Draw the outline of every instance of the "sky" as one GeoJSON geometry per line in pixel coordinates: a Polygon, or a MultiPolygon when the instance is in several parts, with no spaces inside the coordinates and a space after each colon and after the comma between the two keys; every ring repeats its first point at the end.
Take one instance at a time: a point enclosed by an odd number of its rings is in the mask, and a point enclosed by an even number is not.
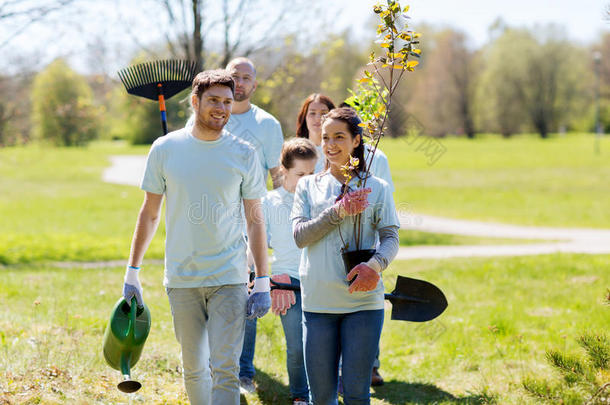
{"type": "MultiPolygon", "coordinates": [[[[450,26],[463,31],[469,36],[471,48],[480,48],[490,39],[488,28],[500,17],[507,26],[532,28],[552,23],[567,29],[566,36],[570,39],[584,45],[596,42],[601,33],[610,31],[610,20],[604,20],[604,12],[610,4],[610,0],[439,0],[401,0],[401,5],[411,5],[409,13],[412,19],[411,28],[417,30],[418,25],[425,23],[437,26],[450,26]]],[[[116,28],[130,26],[140,30],[136,35],[145,41],[156,36],[151,24],[146,29],[142,27],[141,1],[107,0],[103,3],[92,0],[78,0],[79,7],[88,11],[91,16],[84,24],[76,18],[57,18],[53,21],[35,25],[21,33],[0,51],[7,56],[0,64],[8,72],[16,59],[29,60],[43,66],[58,56],[68,57],[73,66],[82,72],[100,63],[91,57],[90,50],[105,46],[110,49],[112,59],[124,64],[138,44],[125,40],[125,34],[116,28]],[[118,13],[122,16],[120,21],[115,20],[118,13]]],[[[350,27],[353,36],[371,37],[371,9],[376,0],[326,0],[329,5],[325,17],[325,28],[338,33],[350,27]]],[[[3,23],[0,27],[0,43],[19,27],[3,23]]],[[[22,0],[23,4],[41,1],[52,0],[22,0]]],[[[290,1],[286,0],[265,0],[270,1],[290,1]]],[[[116,70],[114,66],[107,70],[116,70]]]]}
{"type": "MultiPolygon", "coordinates": [[[[488,29],[499,16],[510,27],[533,27],[537,25],[552,23],[561,25],[567,30],[567,37],[584,44],[595,42],[601,32],[610,31],[610,21],[604,21],[604,12],[610,1],[598,0],[444,0],[409,0],[401,1],[402,5],[410,4],[409,14],[412,19],[412,27],[417,29],[417,24],[424,22],[436,25],[445,25],[459,28],[468,34],[475,47],[479,47],[485,44],[489,38],[488,29]]],[[[376,1],[366,0],[339,0],[346,4],[351,4],[348,8],[348,13],[351,18],[362,18],[376,1]]]]}

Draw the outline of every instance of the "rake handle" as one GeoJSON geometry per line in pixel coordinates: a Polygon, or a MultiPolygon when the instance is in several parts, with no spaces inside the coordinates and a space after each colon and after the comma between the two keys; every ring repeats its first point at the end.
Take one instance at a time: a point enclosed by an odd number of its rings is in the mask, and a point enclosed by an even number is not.
{"type": "Polygon", "coordinates": [[[158,93],[158,97],[159,107],[161,118],[161,122],[164,134],[165,135],[168,133],[167,122],[166,108],[164,95],[163,92],[163,87],[161,83],[157,84],[158,93]]]}

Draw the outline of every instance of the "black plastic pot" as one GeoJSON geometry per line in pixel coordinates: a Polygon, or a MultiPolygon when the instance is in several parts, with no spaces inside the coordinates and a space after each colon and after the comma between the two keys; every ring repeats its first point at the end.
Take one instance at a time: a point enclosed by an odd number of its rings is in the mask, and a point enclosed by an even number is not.
{"type": "MultiPolygon", "coordinates": [[[[356,266],[362,262],[366,262],[375,254],[376,250],[374,249],[362,249],[364,250],[359,250],[347,252],[343,252],[342,254],[346,275],[356,266]]],[[[351,285],[355,279],[355,277],[349,281],[349,285],[351,285]]]]}

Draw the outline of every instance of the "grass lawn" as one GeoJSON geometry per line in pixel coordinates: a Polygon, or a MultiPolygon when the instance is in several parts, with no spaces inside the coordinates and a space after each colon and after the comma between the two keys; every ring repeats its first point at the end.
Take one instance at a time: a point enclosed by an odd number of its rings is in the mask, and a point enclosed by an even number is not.
{"type": "MultiPolygon", "coordinates": [[[[492,136],[472,141],[461,138],[440,140],[447,150],[433,166],[428,165],[429,158],[408,139],[384,139],[381,145],[389,157],[395,182],[397,206],[402,209],[429,214],[527,224],[566,226],[610,227],[610,158],[610,139],[603,139],[601,156],[593,155],[592,135],[572,135],[543,141],[533,136],[520,136],[510,140],[492,136]]],[[[0,149],[0,217],[3,221],[0,236],[0,264],[28,263],[63,260],[70,261],[88,261],[126,258],[137,214],[144,193],[136,187],[108,184],[101,182],[101,174],[109,164],[108,156],[119,154],[147,154],[148,146],[134,147],[119,143],[92,143],[88,148],[56,148],[33,146],[0,149]]],[[[514,241],[461,237],[410,232],[401,237],[402,245],[508,243],[514,241]]],[[[147,258],[163,258],[163,237],[156,237],[147,253],[147,258]]],[[[163,235],[165,226],[162,221],[158,234],[163,235]]]]}
{"type": "MultiPolygon", "coordinates": [[[[122,144],[96,143],[87,148],[45,148],[37,146],[0,149],[0,264],[10,265],[0,269],[0,302],[9,304],[0,307],[0,404],[109,404],[128,403],[130,399],[114,389],[120,374],[105,365],[101,352],[102,335],[111,309],[120,293],[124,268],[53,268],[49,261],[95,261],[126,258],[143,192],[134,187],[106,184],[99,179],[112,154],[146,154],[149,147],[133,147],[122,144]]],[[[609,324],[610,315],[601,302],[610,283],[610,256],[553,255],[516,258],[423,260],[394,263],[384,274],[387,289],[392,290],[396,273],[432,281],[444,290],[451,304],[444,315],[432,322],[420,324],[390,321],[388,312],[381,342],[382,373],[388,383],[373,391],[373,404],[472,404],[476,403],[521,404],[535,403],[524,395],[519,383],[527,374],[552,375],[544,359],[544,350],[558,348],[578,353],[575,337],[585,330],[603,330],[609,324]]],[[[610,159],[610,139],[603,139],[600,157],[593,154],[593,136],[571,135],[544,141],[525,135],[508,140],[488,136],[477,140],[441,139],[446,151],[433,166],[416,141],[384,139],[381,144],[391,163],[399,208],[428,214],[525,224],[610,228],[610,159]]],[[[146,298],[153,315],[153,329],[142,357],[133,374],[145,387],[131,399],[145,404],[186,403],[180,372],[179,349],[174,337],[167,300],[161,284],[162,266],[148,265],[142,277],[146,298]]],[[[279,319],[269,314],[260,323],[256,357],[258,393],[242,398],[248,404],[289,403],[283,339],[279,319]]],[[[511,243],[517,241],[401,231],[401,245],[511,243]]],[[[163,258],[164,221],[146,254],[147,259],[163,258]]]]}
{"type": "Polygon", "coordinates": [[[511,139],[503,139],[498,136],[487,136],[472,141],[464,138],[451,138],[439,140],[446,152],[436,155],[426,155],[421,141],[415,138],[383,139],[379,146],[388,155],[396,190],[395,195],[399,208],[419,213],[459,218],[496,221],[526,225],[610,228],[610,136],[602,139],[600,156],[594,153],[594,135],[569,134],[564,137],[559,137],[543,140],[535,136],[517,136],[511,139]]]}
{"type": "MultiPolygon", "coordinates": [[[[437,320],[422,324],[390,321],[388,309],[381,342],[381,370],[387,385],[373,390],[373,404],[535,404],[524,394],[519,383],[525,375],[552,376],[544,358],[544,351],[555,347],[579,354],[575,339],[581,331],[605,331],[610,321],[610,309],[602,303],[610,280],[610,256],[550,255],[518,258],[435,260],[396,262],[384,275],[387,290],[392,290],[396,273],[430,281],[443,288],[450,306],[437,320]]],[[[0,307],[0,403],[21,404],[113,404],[128,403],[130,399],[115,388],[121,374],[106,366],[101,353],[102,336],[111,309],[120,292],[123,268],[94,269],[58,269],[42,265],[1,269],[0,302],[10,304],[0,307]]],[[[174,336],[167,300],[161,284],[162,272],[160,266],[149,266],[142,275],[145,297],[153,315],[153,327],[140,361],[133,371],[133,377],[143,382],[143,389],[133,397],[135,403],[158,404],[186,403],[180,372],[179,348],[174,336]]],[[[268,314],[259,324],[256,358],[258,393],[245,396],[241,402],[251,404],[289,404],[283,337],[279,318],[268,314]]]]}
{"type": "MultiPolygon", "coordinates": [[[[149,147],[133,147],[104,143],[94,144],[88,148],[44,148],[37,146],[4,149],[0,151],[0,215],[2,219],[2,231],[0,235],[0,264],[7,264],[43,261],[71,260],[82,261],[127,258],[137,214],[143,199],[143,192],[136,187],[109,184],[101,182],[101,174],[109,164],[108,156],[118,154],[146,154],[149,147]]],[[[163,258],[163,238],[155,238],[147,254],[147,258],[163,258]]],[[[160,232],[164,232],[164,224],[161,220],[160,232]]]]}

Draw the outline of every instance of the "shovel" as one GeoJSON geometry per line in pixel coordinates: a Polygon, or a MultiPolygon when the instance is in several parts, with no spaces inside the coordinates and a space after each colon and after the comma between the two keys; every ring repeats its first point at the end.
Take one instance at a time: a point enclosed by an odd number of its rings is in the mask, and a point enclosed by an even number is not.
{"type": "MultiPolygon", "coordinates": [[[[444,312],[448,305],[446,298],[441,290],[434,285],[428,282],[398,275],[397,282],[394,291],[390,294],[384,294],[384,298],[388,300],[392,303],[392,308],[391,319],[415,322],[426,322],[434,319],[444,312]]],[[[272,282],[271,289],[279,289],[296,291],[300,291],[300,287],[289,284],[272,282]]]]}

